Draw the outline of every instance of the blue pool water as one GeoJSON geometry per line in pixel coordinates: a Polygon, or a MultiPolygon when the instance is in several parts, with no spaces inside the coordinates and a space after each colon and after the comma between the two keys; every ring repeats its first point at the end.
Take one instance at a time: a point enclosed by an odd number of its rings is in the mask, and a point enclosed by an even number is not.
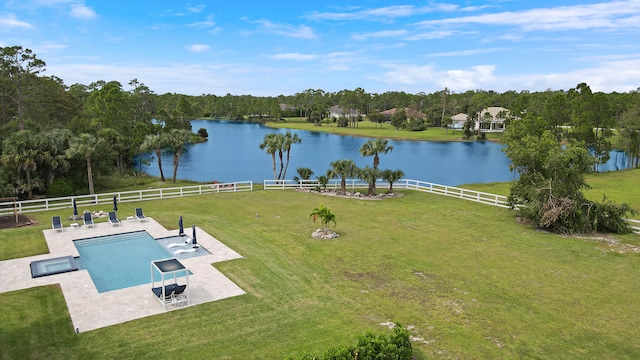
{"type": "MultiPolygon", "coordinates": [[[[155,260],[178,257],[174,254],[169,252],[145,230],[127,233],[79,240],[73,241],[79,253],[79,259],[82,267],[88,271],[99,293],[140,285],[151,283],[151,261],[155,260]]],[[[208,252],[203,248],[197,249],[201,255],[208,252]]],[[[161,275],[157,271],[153,278],[159,279],[161,275]]]]}

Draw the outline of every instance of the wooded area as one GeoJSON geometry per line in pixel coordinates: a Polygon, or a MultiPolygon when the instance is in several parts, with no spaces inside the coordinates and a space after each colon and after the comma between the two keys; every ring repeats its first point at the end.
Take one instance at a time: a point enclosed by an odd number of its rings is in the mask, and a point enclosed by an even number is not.
{"type": "MultiPolygon", "coordinates": [[[[142,153],[155,152],[160,166],[160,155],[168,149],[174,158],[173,180],[175,180],[181,152],[185,144],[198,140],[191,128],[190,120],[200,118],[218,118],[265,121],[282,121],[287,117],[300,117],[317,124],[335,122],[344,126],[356,126],[359,121],[382,121],[378,113],[393,108],[408,108],[426,114],[426,126],[447,127],[453,114],[466,113],[472,118],[487,106],[499,106],[510,109],[506,136],[516,137],[531,129],[521,126],[512,127],[508,123],[526,119],[527,126],[551,131],[559,142],[580,141],[602,161],[607,157],[614,138],[618,147],[629,155],[630,167],[637,167],[640,151],[640,89],[627,93],[593,93],[587,84],[582,83],[569,90],[549,90],[541,92],[511,91],[499,93],[490,90],[472,89],[460,94],[445,90],[439,92],[410,94],[403,92],[368,93],[362,88],[329,92],[318,89],[308,89],[295,94],[266,97],[227,94],[223,96],[204,94],[196,96],[172,93],[158,94],[136,78],[123,85],[117,81],[97,80],[90,84],[67,84],[55,75],[46,75],[46,63],[28,49],[15,46],[0,48],[0,140],[2,144],[0,159],[0,196],[14,196],[28,198],[45,195],[56,196],[93,192],[93,177],[113,173],[125,174],[134,172],[133,159],[142,153]],[[329,108],[336,105],[358,116],[340,119],[329,117],[329,108]]],[[[414,127],[402,131],[420,130],[414,127]]]]}

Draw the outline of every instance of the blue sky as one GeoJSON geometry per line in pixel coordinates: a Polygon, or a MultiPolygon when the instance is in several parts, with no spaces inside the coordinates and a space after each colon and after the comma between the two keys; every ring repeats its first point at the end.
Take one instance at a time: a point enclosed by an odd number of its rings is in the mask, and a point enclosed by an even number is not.
{"type": "Polygon", "coordinates": [[[493,0],[473,1],[386,1],[368,0],[338,1],[199,1],[191,2],[155,0],[103,1],[81,0],[0,0],[0,46],[19,45],[33,50],[47,65],[46,75],[57,75],[67,84],[117,80],[127,89],[129,80],[136,78],[158,94],[173,92],[193,95],[208,94],[249,94],[259,96],[291,95],[311,88],[332,91],[361,87],[370,93],[396,91],[433,93],[447,87],[456,92],[478,89],[499,91],[516,90],[542,91],[573,88],[580,82],[587,82],[594,91],[630,91],[640,87],[640,0],[592,1],[582,0],[546,1],[493,0]]]}

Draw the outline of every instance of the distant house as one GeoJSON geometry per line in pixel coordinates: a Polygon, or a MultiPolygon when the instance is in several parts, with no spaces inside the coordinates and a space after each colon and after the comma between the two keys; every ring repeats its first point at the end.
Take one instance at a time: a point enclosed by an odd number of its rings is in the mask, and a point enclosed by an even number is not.
{"type": "MultiPolygon", "coordinates": [[[[408,108],[404,108],[407,118],[408,119],[413,118],[417,118],[426,119],[427,115],[418,111],[408,108]]],[[[393,109],[386,110],[379,113],[381,115],[385,117],[385,121],[390,121],[392,116],[400,109],[397,108],[391,108],[393,109]]]]}
{"type": "Polygon", "coordinates": [[[295,107],[282,103],[278,105],[280,106],[281,111],[295,111],[296,109],[295,107]]]}
{"type": "Polygon", "coordinates": [[[358,110],[354,109],[350,109],[346,110],[342,108],[338,105],[335,105],[329,108],[329,117],[332,118],[339,118],[344,117],[348,118],[352,117],[356,117],[361,114],[358,110]]]}
{"type": "Polygon", "coordinates": [[[505,129],[505,120],[510,116],[510,112],[508,109],[501,107],[489,107],[482,110],[479,115],[479,118],[476,122],[476,131],[478,129],[482,132],[503,132],[505,129]]]}
{"type": "Polygon", "coordinates": [[[455,129],[463,129],[464,125],[468,119],[468,115],[463,113],[459,113],[451,117],[452,121],[450,128],[455,129]]]}
{"type": "MultiPolygon", "coordinates": [[[[487,132],[503,132],[505,129],[505,120],[510,117],[510,112],[508,109],[501,107],[487,107],[478,114],[478,119],[475,120],[474,131],[487,132]]],[[[462,129],[465,123],[468,119],[468,114],[460,113],[451,117],[452,121],[451,128],[456,129],[462,129]]]]}

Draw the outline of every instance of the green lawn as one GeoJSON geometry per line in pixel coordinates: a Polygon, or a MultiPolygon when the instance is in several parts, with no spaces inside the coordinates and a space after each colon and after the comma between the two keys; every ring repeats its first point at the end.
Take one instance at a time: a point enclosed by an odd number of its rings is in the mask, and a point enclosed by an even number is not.
{"type": "MultiPolygon", "coordinates": [[[[380,124],[368,121],[362,121],[358,123],[357,128],[339,127],[334,123],[323,123],[322,126],[315,126],[311,123],[307,122],[303,122],[296,119],[289,119],[285,122],[269,122],[264,125],[275,128],[294,129],[345,135],[369,137],[381,137],[393,139],[408,140],[452,141],[464,141],[462,131],[456,130],[449,130],[448,132],[441,128],[429,128],[424,131],[419,131],[395,130],[392,125],[386,123],[380,124]]],[[[500,134],[487,134],[487,138],[499,142],[500,134]]]]}
{"type": "MultiPolygon", "coordinates": [[[[75,334],[59,286],[50,286],[0,294],[0,358],[14,359],[163,358],[272,359],[354,342],[357,336],[367,331],[388,332],[380,323],[394,320],[412,326],[411,335],[425,340],[414,342],[417,358],[640,358],[640,330],[636,323],[640,291],[638,254],[613,253],[605,242],[543,233],[517,223],[512,211],[438,195],[403,190],[403,197],[378,201],[346,199],[299,192],[258,190],[253,192],[217,194],[137,203],[120,203],[121,213],[132,213],[137,206],[168,228],[175,229],[178,215],[183,215],[187,224],[196,224],[245,257],[215,266],[248,293],[242,296],[183,309],[85,333],[75,334]],[[318,226],[309,219],[310,211],[322,203],[336,213],[338,240],[324,241],[311,239],[310,234],[318,226]]],[[[41,224],[21,229],[0,231],[0,253],[3,259],[47,252],[41,230],[48,228],[52,212],[33,215],[41,224]]],[[[638,235],[627,235],[616,239],[637,245],[638,235]]]]}

